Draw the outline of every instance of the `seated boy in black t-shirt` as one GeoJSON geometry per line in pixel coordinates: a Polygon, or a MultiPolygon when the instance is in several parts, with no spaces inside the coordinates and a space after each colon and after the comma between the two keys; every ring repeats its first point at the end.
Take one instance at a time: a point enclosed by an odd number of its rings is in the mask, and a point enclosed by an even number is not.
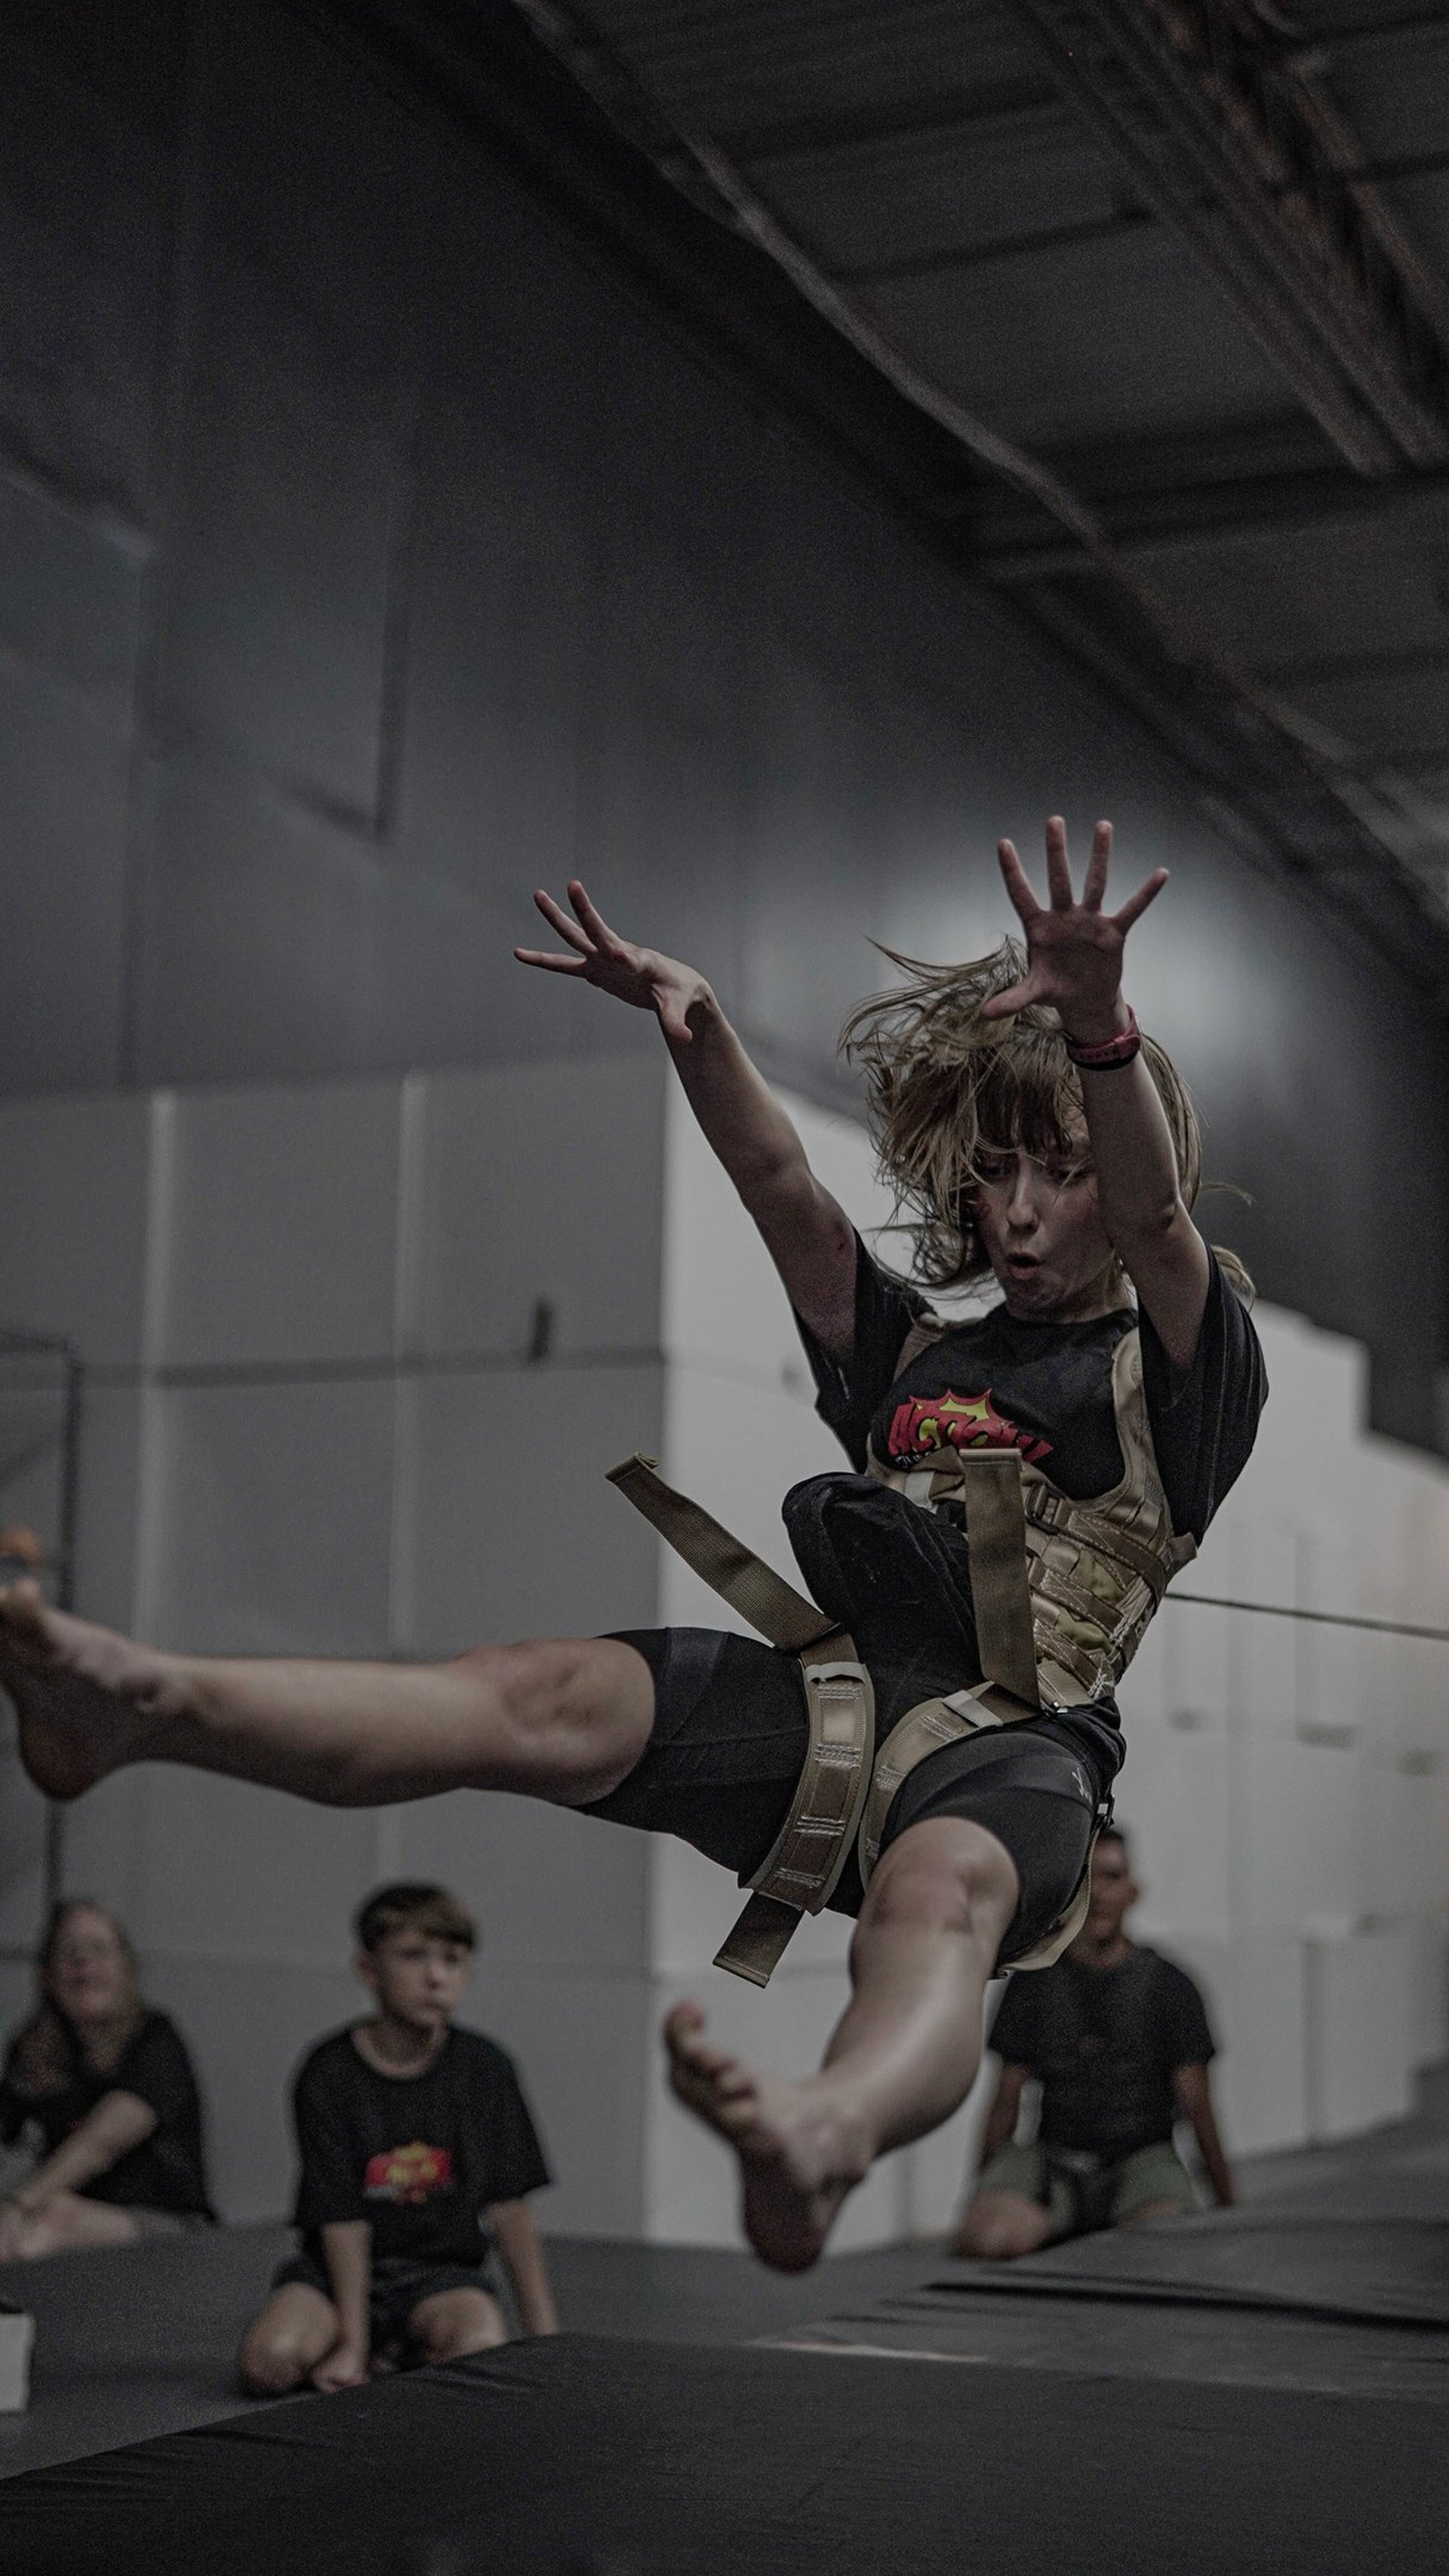
{"type": "Polygon", "coordinates": [[[1138,1895],[1122,1830],[1108,1827],[1098,1839],[1093,1862],[1090,1908],[1082,1931],[1057,1965],[1039,1975],[1011,1980],[991,2031],[991,2047],[1002,2061],[998,2090],[986,2125],[981,2172],[951,2249],[958,2254],[1004,2260],[1086,2231],[1190,2212],[1198,2206],[1194,2185],[1173,2144],[1176,2121],[1190,2122],[1218,2205],[1230,2205],[1234,2186],[1216,2124],[1208,2071],[1215,2047],[1200,1993],[1187,1972],[1125,1934],[1124,1919],[1138,1895]],[[1042,2085],[1039,2135],[1033,2144],[1012,2143],[1022,2094],[1032,2076],[1042,2085]]]}
{"type": "Polygon", "coordinates": [[[292,2097],[301,2166],[295,2211],[299,2252],[283,2265],[242,2346],[241,2377],[250,2394],[280,2394],[307,2382],[324,2391],[357,2385],[381,2362],[456,2359],[508,2339],[486,2263],[496,2241],[526,2334],[552,2333],[557,2321],[543,2254],[525,2197],[551,2179],[512,2061],[495,2042],[453,2024],[475,1947],[475,1926],[456,1900],[438,1886],[400,1883],[376,1891],[357,1915],[358,1973],[378,2000],[375,2016],[322,2040],[300,2067],[292,2097]]]}

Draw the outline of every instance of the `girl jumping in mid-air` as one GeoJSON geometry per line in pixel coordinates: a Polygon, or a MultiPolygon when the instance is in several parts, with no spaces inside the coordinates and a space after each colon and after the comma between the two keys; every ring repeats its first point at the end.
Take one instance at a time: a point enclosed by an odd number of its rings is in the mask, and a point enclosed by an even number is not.
{"type": "MultiPolygon", "coordinates": [[[[1161,1595],[1248,1458],[1266,1385],[1247,1309],[1190,1215],[1201,1172],[1196,1120],[1170,1060],[1140,1032],[1120,988],[1125,936],[1166,880],[1158,870],[1115,915],[1104,910],[1111,832],[1099,825],[1078,901],[1060,819],[1047,824],[1048,905],[1039,905],[1009,842],[999,859],[1026,941],[967,967],[921,969],[855,1014],[847,1041],[866,1069],[880,1162],[914,1223],[922,1281],[942,1288],[994,1273],[1001,1301],[968,1322],[943,1322],[869,1256],[698,973],[613,933],[575,882],[572,918],[545,893],[536,900],[566,952],[518,951],[524,965],[574,977],[656,1016],[698,1121],[762,1235],[793,1305],[829,1422],[854,1472],[809,1479],[786,1498],[786,1524],[814,1602],[809,1605],[706,1523],[700,1566],[776,1643],[694,1628],[478,1647],[441,1666],[215,1659],[154,1652],[45,1607],[31,1583],[0,1596],[0,1676],[18,1706],[23,1755],[42,1790],[69,1799],[127,1761],[170,1759],[337,1805],[383,1803],[465,1786],[522,1794],[684,1838],[758,1888],[733,1963],[762,1978],[799,1903],[855,1914],[850,2003],[815,2075],[767,2080],[710,2045],[699,2009],[681,2004],[665,2027],[674,2089],[737,2153],[748,2236],[767,2261],[794,2270],[816,2259],[842,2202],[879,2154],[932,2130],[961,2103],[980,2062],[983,1989],[994,1972],[1062,1946],[1123,1753],[1113,1690],[1161,1595]]],[[[640,1469],[643,1502],[676,1537],[690,1512],[640,1469]]]]}

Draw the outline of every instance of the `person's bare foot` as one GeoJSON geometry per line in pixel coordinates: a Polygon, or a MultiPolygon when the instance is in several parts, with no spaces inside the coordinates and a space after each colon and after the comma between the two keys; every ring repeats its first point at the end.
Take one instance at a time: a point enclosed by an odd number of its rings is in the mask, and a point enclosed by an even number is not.
{"type": "Polygon", "coordinates": [[[745,2232],[758,2254],[774,2267],[791,2273],[809,2268],[819,2257],[843,2201],[869,2169],[872,2151],[862,2119],[843,2106],[827,2083],[818,2078],[804,2083],[760,2077],[706,2039],[704,2013],[692,2003],[676,2005],[664,2025],[671,2084],[676,2096],[732,2145],[740,2161],[745,2232]]]}
{"type": "Polygon", "coordinates": [[[143,1757],[182,1702],[174,1660],[46,1605],[37,1586],[27,1579],[0,1591],[0,1685],[16,1705],[20,1755],[33,1781],[47,1796],[65,1801],[77,1797],[121,1763],[143,1757]]]}

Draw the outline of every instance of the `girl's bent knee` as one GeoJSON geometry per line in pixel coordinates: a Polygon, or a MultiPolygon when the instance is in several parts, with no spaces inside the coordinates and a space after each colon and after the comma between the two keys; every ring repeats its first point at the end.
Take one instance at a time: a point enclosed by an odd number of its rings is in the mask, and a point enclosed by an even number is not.
{"type": "Polygon", "coordinates": [[[291,2344],[269,2339],[253,2341],[249,2338],[240,2355],[239,2374],[243,2388],[248,2395],[259,2397],[286,2395],[298,2387],[306,2375],[307,2363],[301,2352],[291,2344]]]}
{"type": "Polygon", "coordinates": [[[1009,1854],[993,1835],[966,1819],[940,1818],[909,1827],[885,1852],[871,1881],[861,1916],[861,1927],[906,1924],[972,1935],[994,1925],[999,1933],[1017,1903],[1017,1876],[1009,1854]]]}

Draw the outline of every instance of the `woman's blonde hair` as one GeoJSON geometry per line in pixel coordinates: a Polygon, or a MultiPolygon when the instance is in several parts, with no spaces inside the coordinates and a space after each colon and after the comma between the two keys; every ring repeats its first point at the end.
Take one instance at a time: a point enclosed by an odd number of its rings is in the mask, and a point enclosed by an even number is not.
{"type": "MultiPolygon", "coordinates": [[[[965,1285],[990,1269],[973,1213],[986,1153],[1018,1147],[1035,1156],[1079,1152],[1087,1139],[1082,1091],[1056,1010],[1036,1003],[1002,1019],[986,1020],[984,1004],[1024,978],[1028,961],[1019,943],[1009,938],[987,957],[942,967],[882,949],[907,980],[860,1003],[842,1030],[840,1044],[866,1075],[869,1125],[881,1169],[915,1245],[913,1276],[936,1289],[965,1285]]],[[[1202,1185],[1201,1135],[1193,1103],[1169,1055],[1145,1033],[1141,1051],[1168,1119],[1183,1202],[1191,1208],[1202,1185]]],[[[1251,1284],[1234,1255],[1218,1253],[1235,1286],[1251,1295],[1251,1284]]]]}
{"type": "Polygon", "coordinates": [[[36,1959],[39,1994],[36,2010],[17,2036],[12,2073],[18,2090],[34,2099],[63,2090],[71,2077],[78,2053],[98,2074],[112,2073],[145,2018],[147,2008],[140,1992],[138,1962],[124,1927],[105,1908],[86,1898],[71,1898],[60,1901],[52,1910],[36,1959]],[[78,1912],[96,1915],[109,1926],[118,1944],[126,1971],[121,2008],[102,2032],[83,2045],[79,2034],[52,1998],[48,1984],[55,1955],[67,1924],[78,1912]]]}

